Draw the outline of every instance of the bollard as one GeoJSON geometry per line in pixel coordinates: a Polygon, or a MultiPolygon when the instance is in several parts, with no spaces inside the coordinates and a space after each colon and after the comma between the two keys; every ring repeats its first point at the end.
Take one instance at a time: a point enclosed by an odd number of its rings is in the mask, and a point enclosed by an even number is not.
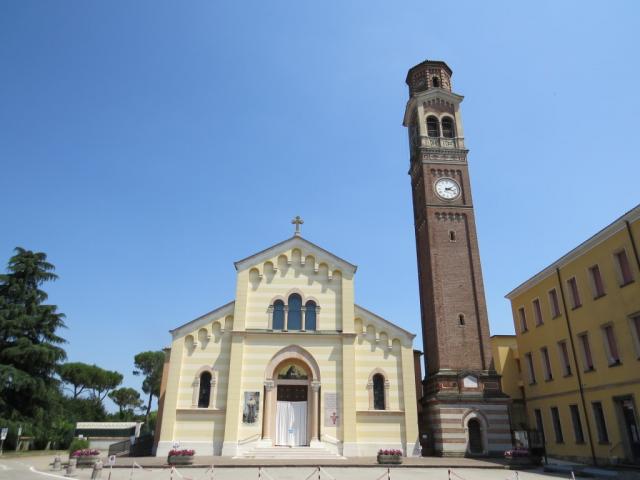
{"type": "Polygon", "coordinates": [[[101,479],[102,472],[103,468],[103,461],[99,460],[95,462],[91,476],[91,480],[97,480],[101,479]]]}
{"type": "Polygon", "coordinates": [[[575,480],[575,476],[574,471],[571,471],[571,476],[572,480],[575,480]]]}
{"type": "Polygon", "coordinates": [[[317,469],[317,480],[321,480],[321,473],[320,466],[318,466],[317,469]]]}
{"type": "Polygon", "coordinates": [[[53,465],[53,469],[54,471],[58,471],[61,470],[61,457],[58,455],[54,457],[53,465]]]}
{"type": "Polygon", "coordinates": [[[261,467],[258,467],[258,480],[261,480],[261,467]]]}
{"type": "Polygon", "coordinates": [[[388,466],[387,471],[387,480],[390,480],[390,469],[388,466]]]}
{"type": "Polygon", "coordinates": [[[65,475],[71,477],[71,476],[75,476],[76,472],[75,472],[77,461],[78,460],[74,458],[70,458],[68,463],[65,475]]]}

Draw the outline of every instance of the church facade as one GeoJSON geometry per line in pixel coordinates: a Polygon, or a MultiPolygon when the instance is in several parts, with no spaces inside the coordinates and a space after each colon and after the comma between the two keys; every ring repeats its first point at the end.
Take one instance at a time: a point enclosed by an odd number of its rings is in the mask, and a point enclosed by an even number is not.
{"type": "Polygon", "coordinates": [[[380,448],[399,449],[406,455],[419,455],[416,385],[414,371],[413,334],[354,303],[356,266],[304,239],[297,232],[293,237],[236,263],[236,296],[235,300],[171,331],[172,341],[165,368],[158,421],[160,427],[156,455],[164,456],[174,447],[195,449],[197,455],[217,455],[261,458],[293,451],[282,447],[308,447],[308,455],[353,456],[374,456],[380,448]]]}

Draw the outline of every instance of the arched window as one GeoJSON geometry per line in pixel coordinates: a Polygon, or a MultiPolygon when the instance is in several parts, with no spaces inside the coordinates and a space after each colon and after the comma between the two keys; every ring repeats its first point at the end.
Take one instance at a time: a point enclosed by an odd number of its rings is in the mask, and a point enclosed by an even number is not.
{"type": "Polygon", "coordinates": [[[316,322],[316,303],[310,300],[306,302],[305,307],[305,330],[310,331],[315,331],[317,327],[316,322]]]}
{"type": "Polygon", "coordinates": [[[454,138],[455,135],[453,121],[450,117],[444,117],[442,120],[442,136],[446,138],[454,138]]]}
{"type": "Polygon", "coordinates": [[[199,388],[198,399],[198,408],[208,408],[210,403],[211,383],[212,378],[211,373],[207,372],[203,372],[200,376],[199,388]]]}
{"type": "Polygon", "coordinates": [[[439,78],[434,76],[432,79],[432,84],[434,88],[440,87],[440,82],[439,78]]]}
{"type": "Polygon", "coordinates": [[[461,326],[465,325],[465,318],[464,314],[459,314],[458,317],[459,325],[461,325],[461,326]]]}
{"type": "Polygon", "coordinates": [[[283,330],[285,325],[284,301],[280,300],[276,300],[273,305],[273,321],[272,325],[274,330],[283,330]]]}
{"type": "Polygon", "coordinates": [[[294,293],[289,296],[288,303],[288,311],[287,330],[301,330],[302,326],[302,297],[298,294],[294,293]]]}
{"type": "Polygon", "coordinates": [[[375,410],[386,410],[385,399],[385,379],[383,375],[378,373],[373,376],[373,404],[375,410]]]}
{"type": "Polygon", "coordinates": [[[429,137],[439,137],[439,124],[438,119],[434,116],[429,116],[426,121],[427,125],[427,133],[429,137]]]}

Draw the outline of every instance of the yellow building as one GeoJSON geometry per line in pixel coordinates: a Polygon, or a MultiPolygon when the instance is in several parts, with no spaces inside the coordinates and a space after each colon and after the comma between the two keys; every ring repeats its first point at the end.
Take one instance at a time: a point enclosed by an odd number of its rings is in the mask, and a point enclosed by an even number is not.
{"type": "Polygon", "coordinates": [[[526,429],[528,424],[526,415],[524,397],[524,388],[521,373],[521,366],[517,346],[516,335],[494,335],[490,337],[491,351],[495,370],[501,377],[501,383],[502,391],[511,398],[511,403],[509,407],[509,417],[510,425],[512,430],[522,430],[526,429]]]}
{"type": "Polygon", "coordinates": [[[530,426],[544,433],[548,455],[600,463],[615,462],[640,463],[640,435],[637,404],[640,400],[640,258],[640,205],[633,209],[506,295],[511,303],[521,364],[527,413],[530,426]]]}
{"type": "Polygon", "coordinates": [[[237,271],[235,300],[173,330],[169,359],[165,366],[158,422],[160,426],[156,454],[163,457],[174,447],[195,449],[197,455],[242,456],[252,458],[320,458],[342,456],[374,456],[380,448],[401,449],[406,456],[419,455],[417,412],[413,344],[414,335],[354,303],[354,282],[356,266],[306,240],[296,233],[293,237],[234,264],[237,271]]]}

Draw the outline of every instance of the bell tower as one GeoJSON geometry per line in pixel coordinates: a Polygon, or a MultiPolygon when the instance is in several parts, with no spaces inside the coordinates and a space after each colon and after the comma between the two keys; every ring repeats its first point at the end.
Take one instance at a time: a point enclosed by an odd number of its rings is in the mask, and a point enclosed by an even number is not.
{"type": "Polygon", "coordinates": [[[409,174],[411,178],[421,307],[421,317],[426,375],[423,384],[423,424],[420,428],[428,450],[437,455],[486,455],[501,453],[511,447],[508,407],[510,399],[501,392],[500,379],[493,366],[489,341],[489,329],[474,214],[460,106],[464,96],[452,92],[452,71],[445,62],[428,60],[410,68],[406,79],[410,96],[407,104],[403,123],[409,130],[410,154],[409,174]]]}

